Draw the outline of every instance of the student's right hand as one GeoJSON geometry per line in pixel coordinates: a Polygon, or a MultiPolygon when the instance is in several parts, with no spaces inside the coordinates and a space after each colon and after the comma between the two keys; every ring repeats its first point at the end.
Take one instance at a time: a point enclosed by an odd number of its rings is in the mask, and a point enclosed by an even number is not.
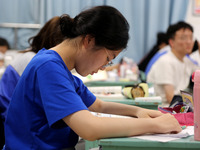
{"type": "Polygon", "coordinates": [[[182,131],[181,127],[179,123],[176,118],[172,115],[168,113],[166,114],[165,114],[155,118],[153,118],[157,125],[155,127],[155,132],[158,133],[178,133],[182,131]]]}
{"type": "Polygon", "coordinates": [[[164,114],[164,113],[161,112],[157,110],[154,110],[142,108],[138,108],[138,110],[136,114],[136,117],[141,118],[153,118],[158,117],[164,114]]]}

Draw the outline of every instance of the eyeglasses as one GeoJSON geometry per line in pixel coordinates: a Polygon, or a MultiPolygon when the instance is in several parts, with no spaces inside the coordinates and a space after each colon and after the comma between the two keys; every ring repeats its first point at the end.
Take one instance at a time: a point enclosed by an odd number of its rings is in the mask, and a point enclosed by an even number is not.
{"type": "Polygon", "coordinates": [[[107,54],[107,61],[108,63],[102,67],[107,67],[113,65],[112,59],[111,61],[110,58],[111,58],[107,50],[105,48],[105,50],[107,54]]]}

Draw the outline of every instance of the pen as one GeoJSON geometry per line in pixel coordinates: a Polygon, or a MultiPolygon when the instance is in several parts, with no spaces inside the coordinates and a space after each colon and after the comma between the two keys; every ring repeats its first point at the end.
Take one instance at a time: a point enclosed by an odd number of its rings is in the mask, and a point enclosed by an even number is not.
{"type": "Polygon", "coordinates": [[[176,111],[172,111],[172,114],[176,114],[176,111]]]}
{"type": "Polygon", "coordinates": [[[182,130],[186,128],[188,126],[185,125],[180,127],[183,129],[182,130]]]}

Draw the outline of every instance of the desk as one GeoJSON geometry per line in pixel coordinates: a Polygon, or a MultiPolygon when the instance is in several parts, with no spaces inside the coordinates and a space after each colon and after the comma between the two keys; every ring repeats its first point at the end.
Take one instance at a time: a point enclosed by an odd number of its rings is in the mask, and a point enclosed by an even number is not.
{"type": "MultiPolygon", "coordinates": [[[[103,98],[99,97],[101,100],[111,102],[115,102],[125,104],[138,106],[144,108],[152,109],[156,110],[158,109],[158,105],[162,104],[162,101],[156,100],[158,101],[154,101],[136,102],[135,100],[131,99],[122,98],[118,99],[110,98],[103,98]]],[[[88,82],[84,84],[89,87],[107,86],[121,86],[123,87],[127,85],[131,85],[138,84],[134,81],[128,82],[115,81],[117,82],[109,81],[90,81],[92,82],[88,82]]],[[[85,150],[89,150],[90,149],[98,146],[98,142],[100,141],[89,141],[85,140],[85,150]]]]}
{"type": "Polygon", "coordinates": [[[103,139],[96,141],[96,144],[101,145],[103,150],[200,150],[200,141],[194,141],[194,137],[192,136],[189,137],[180,139],[168,142],[161,142],[155,141],[143,140],[135,138],[115,138],[103,139]]]}
{"type": "Polygon", "coordinates": [[[89,82],[83,83],[87,86],[122,86],[123,87],[127,85],[134,85],[139,83],[136,81],[91,81],[89,82]]]}
{"type": "Polygon", "coordinates": [[[125,99],[127,98],[121,99],[108,99],[104,98],[100,100],[111,102],[115,102],[125,104],[137,106],[144,108],[146,108],[156,110],[158,109],[158,105],[161,105],[162,103],[162,101],[152,101],[154,102],[150,101],[140,102],[136,102],[135,100],[131,99],[125,99]]]}
{"type": "Polygon", "coordinates": [[[125,98],[121,93],[121,91],[123,88],[123,86],[129,85],[133,85],[137,82],[135,81],[125,82],[119,81],[113,82],[115,81],[92,81],[90,82],[86,82],[85,84],[89,89],[92,92],[96,95],[96,97],[104,101],[121,103],[123,104],[134,105],[145,108],[157,110],[158,106],[162,104],[162,101],[157,99],[149,100],[151,99],[144,101],[136,101],[132,99],[125,98]],[[108,91],[112,93],[113,92],[117,94],[112,94],[108,95],[100,94],[108,91]],[[113,86],[113,90],[112,88],[113,86]]]}
{"type": "MultiPolygon", "coordinates": [[[[127,99],[125,98],[123,99],[115,99],[117,100],[111,99],[101,99],[104,101],[116,102],[130,105],[133,105],[145,108],[157,110],[159,104],[160,105],[162,103],[161,101],[157,101],[156,103],[156,101],[152,102],[151,101],[147,102],[149,101],[145,102],[135,102],[135,101],[131,99],[127,99]]],[[[105,140],[93,141],[89,141],[85,140],[85,150],[89,150],[91,148],[97,147],[99,143],[100,142],[106,140],[104,139],[105,140]]],[[[132,138],[128,138],[126,139],[130,139],[132,138]]]]}

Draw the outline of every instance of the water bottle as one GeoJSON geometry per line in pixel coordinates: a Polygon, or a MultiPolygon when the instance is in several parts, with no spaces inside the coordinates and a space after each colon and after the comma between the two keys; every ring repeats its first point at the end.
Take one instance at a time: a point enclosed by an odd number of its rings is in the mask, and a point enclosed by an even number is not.
{"type": "Polygon", "coordinates": [[[193,83],[194,81],[193,93],[194,109],[194,140],[199,141],[200,141],[200,70],[196,70],[193,74],[193,83]]]}

